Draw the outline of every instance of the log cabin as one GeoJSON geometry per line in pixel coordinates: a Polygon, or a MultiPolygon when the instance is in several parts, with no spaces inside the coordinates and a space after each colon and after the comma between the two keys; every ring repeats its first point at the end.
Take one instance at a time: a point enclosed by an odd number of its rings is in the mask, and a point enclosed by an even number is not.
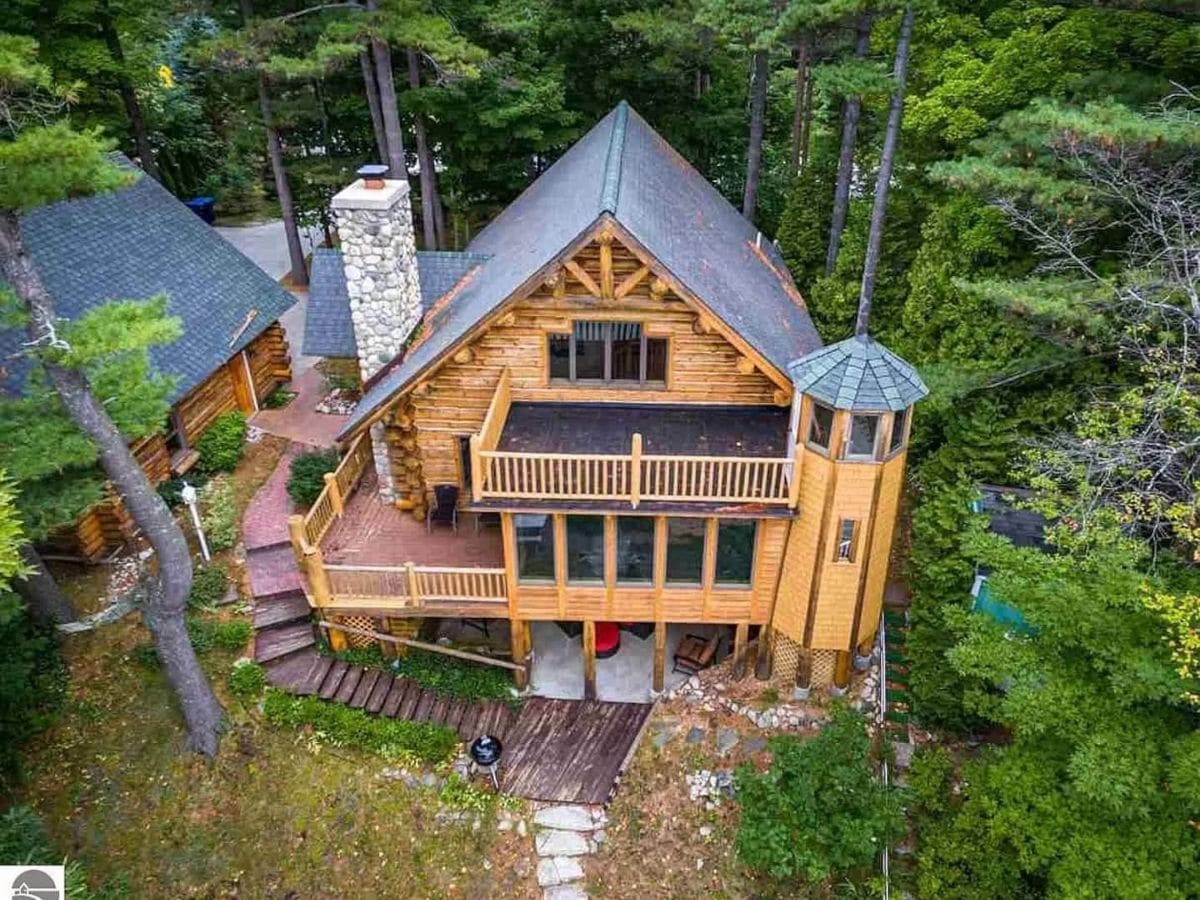
{"type": "Polygon", "coordinates": [[[514,661],[529,662],[532,627],[552,621],[581,632],[584,696],[596,696],[597,633],[636,622],[655,638],[651,690],[663,690],[670,626],[717,625],[731,636],[735,671],[782,678],[798,686],[846,685],[855,657],[870,654],[880,618],[914,405],[927,391],[913,367],[868,336],[824,346],[779,252],[629,106],[622,102],[474,238],[464,253],[416,253],[408,185],[372,170],[332,199],[342,248],[316,257],[305,352],[357,358],[365,393],[338,437],[346,455],[312,510],[291,520],[292,540],[310,602],[337,645],[411,630],[425,616],[508,619],[514,661]],[[409,513],[419,524],[447,518],[445,503],[457,503],[458,537],[437,536],[435,525],[402,526],[380,511],[409,513]]]}
{"type": "MultiPolygon", "coordinates": [[[[131,447],[153,485],[185,472],[196,462],[195,441],[218,415],[238,408],[249,416],[276,387],[291,378],[289,348],[279,317],[296,299],[152,178],[142,176],[122,189],[102,195],[64,201],[32,210],[22,217],[22,231],[30,252],[61,318],[73,319],[108,301],[167,295],[168,313],[180,319],[183,333],[175,342],[150,350],[153,368],[175,378],[170,412],[163,430],[132,442],[131,447]]],[[[111,495],[50,541],[58,548],[93,560],[125,541],[135,527],[117,496],[111,495]]],[[[24,334],[20,329],[0,329],[0,388],[9,393],[22,391],[28,367],[19,354],[24,334]]],[[[125,158],[118,157],[118,163],[141,175],[125,158]]]]}

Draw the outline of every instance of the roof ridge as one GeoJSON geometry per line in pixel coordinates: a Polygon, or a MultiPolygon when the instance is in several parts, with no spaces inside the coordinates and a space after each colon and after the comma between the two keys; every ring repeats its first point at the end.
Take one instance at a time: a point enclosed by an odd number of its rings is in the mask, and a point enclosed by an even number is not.
{"type": "Polygon", "coordinates": [[[601,210],[615,215],[619,198],[620,184],[629,107],[627,101],[621,100],[616,108],[605,164],[600,201],[601,210]]]}

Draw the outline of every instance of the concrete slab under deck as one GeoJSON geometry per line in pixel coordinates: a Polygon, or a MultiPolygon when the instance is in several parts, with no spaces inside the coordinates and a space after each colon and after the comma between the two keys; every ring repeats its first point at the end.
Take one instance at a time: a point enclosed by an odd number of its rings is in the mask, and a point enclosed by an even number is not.
{"type": "MultiPolygon", "coordinates": [[[[554,622],[541,621],[531,623],[534,658],[531,676],[531,694],[558,699],[582,699],[584,691],[582,642],[580,636],[570,637],[554,622]]],[[[654,646],[653,634],[642,640],[629,630],[621,630],[621,649],[610,658],[596,660],[597,700],[617,702],[647,702],[651,700],[654,646]]],[[[664,689],[669,690],[683,683],[688,676],[671,671],[675,652],[686,634],[710,635],[721,626],[701,624],[671,623],[667,627],[665,678],[664,689]]],[[[718,659],[729,652],[728,637],[722,639],[718,659]]]]}

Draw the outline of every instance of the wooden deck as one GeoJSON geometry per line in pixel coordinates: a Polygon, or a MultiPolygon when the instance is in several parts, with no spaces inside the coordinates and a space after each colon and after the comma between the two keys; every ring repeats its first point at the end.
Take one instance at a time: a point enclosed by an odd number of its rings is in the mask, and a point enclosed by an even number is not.
{"type": "Polygon", "coordinates": [[[374,474],[369,469],[362,482],[346,503],[345,514],[333,522],[321,545],[326,563],[335,564],[396,566],[411,561],[423,566],[450,566],[500,568],[504,566],[501,532],[498,526],[483,528],[476,534],[474,513],[460,512],[457,534],[446,525],[435,525],[431,533],[427,533],[424,523],[416,521],[410,512],[400,510],[379,500],[374,474]]]}
{"type": "Polygon", "coordinates": [[[502,789],[505,793],[542,801],[599,804],[607,802],[634,748],[652,708],[649,704],[562,700],[531,698],[526,700],[509,734],[500,767],[502,789]]]}

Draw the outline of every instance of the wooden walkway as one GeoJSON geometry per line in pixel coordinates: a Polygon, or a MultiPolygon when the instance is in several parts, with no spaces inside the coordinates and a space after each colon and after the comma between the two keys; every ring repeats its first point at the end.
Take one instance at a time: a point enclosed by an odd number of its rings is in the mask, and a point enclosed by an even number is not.
{"type": "Polygon", "coordinates": [[[506,793],[536,800],[572,803],[602,804],[607,802],[630,757],[652,708],[650,704],[529,698],[525,701],[510,734],[500,767],[502,789],[506,793]]]}

